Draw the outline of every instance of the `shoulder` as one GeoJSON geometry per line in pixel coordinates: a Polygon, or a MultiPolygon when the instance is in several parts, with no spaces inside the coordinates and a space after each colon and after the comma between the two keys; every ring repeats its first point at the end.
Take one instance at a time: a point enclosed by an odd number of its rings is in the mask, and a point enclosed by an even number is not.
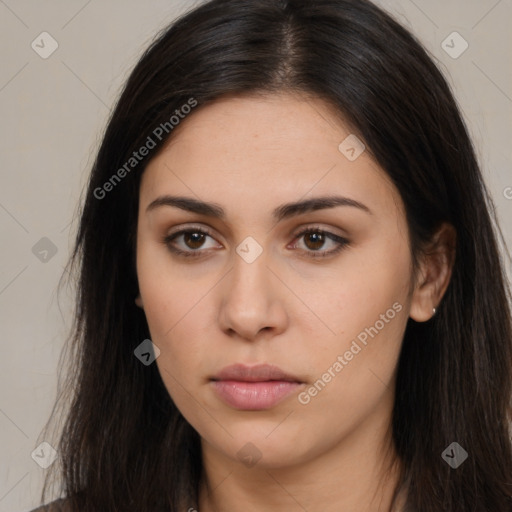
{"type": "Polygon", "coordinates": [[[69,504],[69,500],[65,498],[61,498],[50,503],[39,507],[29,512],[72,512],[69,504]]]}

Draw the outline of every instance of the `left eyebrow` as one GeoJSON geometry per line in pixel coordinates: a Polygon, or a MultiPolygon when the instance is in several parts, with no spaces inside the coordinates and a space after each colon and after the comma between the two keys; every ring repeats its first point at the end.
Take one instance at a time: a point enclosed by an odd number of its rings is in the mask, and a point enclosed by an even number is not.
{"type": "MultiPolygon", "coordinates": [[[[373,216],[373,213],[367,206],[360,202],[350,198],[341,196],[323,196],[306,200],[283,204],[273,210],[272,215],[275,220],[280,221],[298,215],[313,211],[332,208],[341,206],[352,207],[359,209],[373,216]]],[[[169,206],[178,208],[195,213],[221,219],[225,219],[226,216],[225,211],[221,206],[215,203],[201,201],[193,198],[166,195],[157,198],[148,205],[145,212],[148,212],[162,206],[169,206]]]]}
{"type": "Polygon", "coordinates": [[[374,215],[367,206],[360,202],[353,199],[341,196],[324,196],[286,204],[280,206],[273,211],[273,216],[278,222],[292,216],[303,214],[312,211],[342,206],[345,206],[357,208],[371,215],[374,215]]]}

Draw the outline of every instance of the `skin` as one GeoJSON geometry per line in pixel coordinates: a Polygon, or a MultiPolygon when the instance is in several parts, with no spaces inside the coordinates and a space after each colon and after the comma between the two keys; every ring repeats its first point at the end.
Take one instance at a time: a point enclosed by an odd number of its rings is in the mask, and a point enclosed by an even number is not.
{"type": "Polygon", "coordinates": [[[156,362],[168,392],[186,419],[201,436],[204,473],[199,502],[201,512],[239,510],[242,502],[244,511],[388,511],[397,474],[389,428],[394,397],[396,367],[407,320],[429,321],[448,285],[453,259],[449,249],[455,235],[444,224],[415,276],[413,272],[406,220],[400,194],[366,150],[352,162],[337,147],[352,132],[322,100],[286,94],[269,96],[225,97],[195,111],[177,128],[166,147],[152,159],[142,176],[137,234],[137,269],[140,293],[135,302],[144,309],[152,339],[161,352],[156,362]],[[260,411],[237,410],[223,402],[213,390],[209,378],[232,363],[272,363],[306,383],[274,407],[260,411]],[[353,340],[397,303],[402,308],[307,404],[299,403],[298,393],[310,388],[349,349],[353,340]],[[276,223],[271,212],[281,204],[327,195],[342,195],[365,204],[371,213],[348,205],[303,213],[276,223]],[[217,203],[227,214],[223,220],[166,205],[146,211],[151,201],[166,194],[217,203]],[[208,228],[212,234],[199,241],[181,236],[170,243],[188,252],[203,251],[199,259],[174,255],[162,240],[168,234],[189,227],[208,228]],[[338,244],[326,237],[323,245],[310,236],[294,236],[306,227],[316,227],[349,240],[339,253],[319,259],[312,256],[335,248],[338,244]],[[248,235],[256,240],[263,252],[249,264],[235,250],[248,235]],[[256,448],[245,448],[260,459],[250,468],[236,454],[250,441],[256,448]]]}

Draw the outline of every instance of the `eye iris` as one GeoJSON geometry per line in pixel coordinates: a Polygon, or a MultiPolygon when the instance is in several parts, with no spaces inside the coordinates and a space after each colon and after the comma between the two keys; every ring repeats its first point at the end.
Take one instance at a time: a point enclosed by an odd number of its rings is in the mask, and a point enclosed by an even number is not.
{"type": "Polygon", "coordinates": [[[200,248],[204,241],[204,234],[195,232],[184,233],[184,240],[186,244],[189,248],[195,249],[200,248]]]}
{"type": "Polygon", "coordinates": [[[314,232],[312,233],[307,233],[305,236],[305,243],[308,248],[311,249],[315,250],[320,249],[323,245],[325,240],[325,236],[321,233],[314,232]],[[307,242],[312,242],[312,244],[311,245],[307,242]]]}

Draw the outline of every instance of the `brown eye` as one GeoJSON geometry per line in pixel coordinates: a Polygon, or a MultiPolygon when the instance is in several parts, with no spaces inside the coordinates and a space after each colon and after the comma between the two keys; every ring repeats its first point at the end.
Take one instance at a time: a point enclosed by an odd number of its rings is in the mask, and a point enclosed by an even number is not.
{"type": "Polygon", "coordinates": [[[192,232],[187,232],[183,234],[183,240],[187,247],[191,249],[199,249],[203,245],[205,237],[203,233],[196,232],[190,231],[192,232]]]}
{"type": "Polygon", "coordinates": [[[315,258],[333,256],[349,245],[349,241],[343,237],[316,227],[311,227],[297,234],[295,239],[296,241],[293,248],[298,249],[303,253],[312,258],[315,258]]]}
{"type": "Polygon", "coordinates": [[[325,234],[318,232],[312,232],[304,234],[304,242],[308,249],[317,250],[321,249],[325,242],[325,234]]]}
{"type": "Polygon", "coordinates": [[[220,247],[215,244],[215,240],[210,232],[203,228],[191,228],[187,229],[184,229],[164,237],[162,241],[168,248],[171,252],[179,256],[196,257],[204,256],[208,249],[217,249],[220,247]]]}

